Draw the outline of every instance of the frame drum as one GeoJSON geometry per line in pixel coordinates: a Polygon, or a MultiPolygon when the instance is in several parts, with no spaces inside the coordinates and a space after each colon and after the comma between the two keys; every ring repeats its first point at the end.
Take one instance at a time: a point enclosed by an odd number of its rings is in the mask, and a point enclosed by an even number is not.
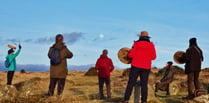
{"type": "Polygon", "coordinates": [[[130,51],[130,48],[124,47],[125,48],[121,48],[118,52],[118,57],[121,62],[125,64],[130,64],[131,62],[131,58],[127,58],[129,57],[127,56],[130,51]]]}
{"type": "Polygon", "coordinates": [[[184,64],[186,62],[184,60],[185,56],[185,52],[183,51],[178,51],[174,54],[174,58],[173,56],[175,62],[179,64],[184,64]]]}

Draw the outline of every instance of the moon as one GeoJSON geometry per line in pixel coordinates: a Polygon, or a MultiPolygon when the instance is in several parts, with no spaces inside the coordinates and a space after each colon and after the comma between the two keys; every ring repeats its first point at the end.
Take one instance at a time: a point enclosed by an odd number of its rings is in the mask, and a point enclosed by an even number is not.
{"type": "Polygon", "coordinates": [[[101,35],[99,36],[101,39],[105,37],[104,36],[103,34],[99,34],[101,35]]]}

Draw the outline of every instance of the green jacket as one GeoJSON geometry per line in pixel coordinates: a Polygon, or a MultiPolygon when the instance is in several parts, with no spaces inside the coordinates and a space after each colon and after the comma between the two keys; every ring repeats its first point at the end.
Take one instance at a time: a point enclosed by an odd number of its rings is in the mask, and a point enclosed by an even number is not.
{"type": "Polygon", "coordinates": [[[61,63],[55,66],[54,65],[50,65],[50,78],[66,78],[66,77],[68,73],[67,64],[67,60],[65,59],[69,59],[73,57],[73,53],[63,44],[65,43],[56,43],[51,47],[50,48],[48,53],[48,57],[51,58],[52,50],[54,48],[56,48],[60,50],[60,54],[62,59],[61,63]]]}
{"type": "Polygon", "coordinates": [[[8,69],[8,71],[15,71],[16,69],[16,62],[15,58],[17,57],[20,52],[20,48],[15,54],[11,54],[7,55],[6,59],[7,58],[8,58],[11,64],[10,65],[8,69]]]}

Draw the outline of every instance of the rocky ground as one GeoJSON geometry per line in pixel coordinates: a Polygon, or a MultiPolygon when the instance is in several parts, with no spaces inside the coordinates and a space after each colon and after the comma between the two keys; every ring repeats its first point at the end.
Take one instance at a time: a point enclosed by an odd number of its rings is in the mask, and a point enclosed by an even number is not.
{"type": "MultiPolygon", "coordinates": [[[[123,72],[128,70],[116,70],[111,73],[111,87],[112,97],[111,99],[99,100],[98,93],[98,77],[93,74],[97,72],[91,73],[84,72],[78,71],[70,71],[68,74],[64,91],[62,97],[57,97],[56,94],[52,97],[47,97],[47,93],[49,82],[49,72],[40,72],[24,73],[16,72],[13,79],[13,85],[9,86],[5,85],[6,83],[6,76],[7,76],[6,72],[0,72],[0,102],[3,103],[59,103],[57,102],[64,103],[121,103],[123,99],[124,94],[128,79],[127,73],[123,72]],[[89,73],[92,76],[88,76],[89,73]]],[[[179,91],[178,93],[170,96],[165,96],[165,92],[161,91],[158,93],[158,97],[154,97],[154,86],[155,82],[159,81],[162,76],[163,70],[153,69],[149,77],[149,90],[148,103],[208,103],[209,99],[209,95],[205,95],[198,97],[193,100],[182,100],[181,98],[187,95],[186,88],[187,88],[186,81],[186,76],[182,73],[176,73],[174,83],[177,87],[179,91]]],[[[200,79],[202,87],[206,89],[209,82],[209,70],[203,70],[200,75],[200,79]]],[[[130,103],[134,103],[134,92],[133,92],[130,103]]]]}

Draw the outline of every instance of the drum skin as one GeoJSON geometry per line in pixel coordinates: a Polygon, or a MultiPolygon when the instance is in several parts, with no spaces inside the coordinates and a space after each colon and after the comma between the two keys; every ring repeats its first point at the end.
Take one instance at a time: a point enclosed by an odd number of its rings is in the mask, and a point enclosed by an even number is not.
{"type": "Polygon", "coordinates": [[[12,45],[8,44],[8,47],[12,49],[16,49],[16,47],[12,45]]]}
{"type": "Polygon", "coordinates": [[[184,59],[185,55],[185,52],[183,51],[178,51],[174,54],[174,58],[173,56],[175,62],[179,64],[184,64],[185,63],[184,59]]]}
{"type": "Polygon", "coordinates": [[[127,56],[130,51],[130,48],[124,47],[125,48],[121,48],[118,52],[118,57],[121,62],[125,64],[130,64],[131,62],[131,58],[127,58],[129,57],[127,56]]]}

